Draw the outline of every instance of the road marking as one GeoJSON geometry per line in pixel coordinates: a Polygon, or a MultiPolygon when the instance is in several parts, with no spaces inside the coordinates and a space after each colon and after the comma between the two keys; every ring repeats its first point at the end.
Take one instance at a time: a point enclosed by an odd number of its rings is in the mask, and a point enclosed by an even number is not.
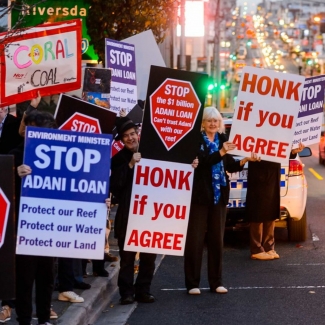
{"type": "Polygon", "coordinates": [[[318,174],[313,168],[309,168],[309,170],[317,179],[322,180],[323,180],[323,177],[318,174]]]}
{"type": "MultiPolygon", "coordinates": [[[[302,286],[250,286],[244,287],[246,286],[240,287],[228,287],[229,290],[245,290],[264,289],[319,289],[325,289],[325,285],[306,286],[300,285],[302,286]]],[[[172,289],[161,289],[161,291],[187,291],[187,289],[185,288],[176,288],[172,289]]],[[[198,288],[201,290],[210,290],[210,288],[198,288]]]]}
{"type": "Polygon", "coordinates": [[[309,263],[305,264],[299,263],[294,263],[292,264],[287,264],[285,265],[292,266],[305,266],[303,265],[310,266],[321,266],[325,265],[325,263],[309,263]]]}

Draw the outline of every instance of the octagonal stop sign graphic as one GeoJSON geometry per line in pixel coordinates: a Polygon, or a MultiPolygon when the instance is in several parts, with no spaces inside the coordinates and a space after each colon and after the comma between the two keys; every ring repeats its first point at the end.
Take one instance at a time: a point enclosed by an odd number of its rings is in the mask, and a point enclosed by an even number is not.
{"type": "Polygon", "coordinates": [[[7,225],[9,214],[10,203],[1,188],[0,189],[0,249],[4,243],[7,225]]]}
{"type": "Polygon", "coordinates": [[[196,120],[201,104],[190,82],[168,78],[150,95],[151,122],[165,146],[168,151],[174,146],[188,133],[192,130],[196,120]]]}
{"type": "Polygon", "coordinates": [[[102,134],[101,130],[99,120],[95,118],[76,112],[64,123],[63,123],[59,129],[63,130],[67,130],[80,132],[93,133],[97,133],[102,134]]]}

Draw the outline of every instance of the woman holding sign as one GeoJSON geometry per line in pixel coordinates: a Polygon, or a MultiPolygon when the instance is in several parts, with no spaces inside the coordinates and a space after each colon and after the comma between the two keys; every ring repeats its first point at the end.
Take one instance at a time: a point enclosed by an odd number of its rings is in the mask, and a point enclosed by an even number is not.
{"type": "Polygon", "coordinates": [[[206,236],[207,249],[208,253],[208,278],[210,291],[216,293],[226,293],[229,291],[222,285],[222,263],[223,243],[226,215],[226,207],[228,203],[229,195],[229,180],[226,172],[234,172],[241,171],[247,161],[254,161],[258,160],[255,153],[249,158],[245,158],[239,161],[234,160],[227,152],[235,149],[235,145],[227,141],[224,132],[224,125],[221,115],[215,107],[206,107],[203,113],[202,128],[200,144],[200,148],[198,154],[198,165],[195,170],[190,213],[185,250],[185,260],[184,264],[186,288],[189,294],[194,295],[200,294],[199,283],[205,237],[206,236]]]}

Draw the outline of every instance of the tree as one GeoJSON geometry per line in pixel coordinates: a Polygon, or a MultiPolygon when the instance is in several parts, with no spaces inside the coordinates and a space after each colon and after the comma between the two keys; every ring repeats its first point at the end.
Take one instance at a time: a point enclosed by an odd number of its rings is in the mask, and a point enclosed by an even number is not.
{"type": "Polygon", "coordinates": [[[177,18],[176,14],[178,2],[177,0],[90,0],[91,7],[90,7],[87,19],[87,25],[88,33],[91,39],[90,43],[94,48],[99,57],[99,61],[104,63],[105,57],[105,38],[121,40],[147,30],[151,29],[158,44],[165,39],[166,31],[177,18]]]}

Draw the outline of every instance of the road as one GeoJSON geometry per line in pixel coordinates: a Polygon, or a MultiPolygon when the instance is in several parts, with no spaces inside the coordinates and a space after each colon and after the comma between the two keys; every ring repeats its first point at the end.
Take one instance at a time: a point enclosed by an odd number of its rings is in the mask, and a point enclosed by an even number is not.
{"type": "Polygon", "coordinates": [[[324,213],[325,209],[324,192],[325,167],[318,164],[318,156],[317,145],[312,146],[313,156],[303,159],[308,185],[307,216],[308,220],[308,241],[300,243],[287,242],[287,229],[276,228],[276,249],[281,258],[273,261],[258,261],[249,259],[249,244],[247,231],[226,233],[224,255],[224,285],[229,289],[229,293],[225,295],[211,294],[208,289],[206,262],[206,255],[204,255],[201,284],[201,296],[187,296],[184,285],[183,262],[183,257],[165,256],[160,265],[153,280],[152,292],[158,300],[153,304],[137,304],[125,306],[118,305],[118,295],[106,309],[95,325],[119,325],[123,324],[134,325],[153,325],[178,324],[182,325],[211,324],[228,324],[271,325],[277,324],[288,325],[323,324],[325,313],[322,304],[325,298],[325,259],[324,244],[325,234],[324,213]]]}

